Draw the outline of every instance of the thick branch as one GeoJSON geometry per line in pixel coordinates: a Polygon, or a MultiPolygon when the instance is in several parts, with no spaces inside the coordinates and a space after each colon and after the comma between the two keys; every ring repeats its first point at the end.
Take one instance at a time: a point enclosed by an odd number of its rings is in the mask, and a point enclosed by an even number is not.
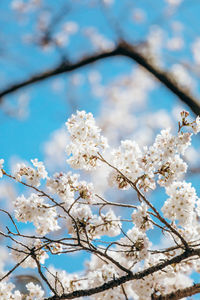
{"type": "Polygon", "coordinates": [[[198,293],[200,293],[200,284],[194,284],[193,286],[182,289],[176,290],[176,291],[169,294],[157,296],[153,296],[152,299],[153,300],[176,300],[180,299],[194,295],[198,293]]]}
{"type": "Polygon", "coordinates": [[[181,254],[174,257],[173,258],[157,264],[142,271],[135,273],[136,274],[130,273],[128,274],[112,280],[100,286],[88,289],[82,290],[78,290],[71,293],[60,295],[62,296],[55,296],[57,295],[47,298],[45,299],[47,300],[52,300],[71,299],[75,299],[81,297],[88,296],[105,291],[106,290],[119,286],[124,283],[134,279],[138,280],[143,278],[158,271],[163,269],[167,266],[173,264],[179,263],[183,260],[190,257],[197,255],[200,255],[200,249],[195,249],[197,250],[190,249],[192,250],[187,250],[181,254]]]}
{"type": "Polygon", "coordinates": [[[120,55],[119,50],[119,46],[114,49],[114,50],[90,56],[84,57],[82,59],[75,63],[63,62],[57,66],[51,69],[49,69],[45,71],[32,76],[28,79],[15,84],[11,86],[4,90],[0,91],[0,102],[2,101],[2,97],[11,93],[26,86],[28,86],[32,84],[52,77],[56,75],[73,71],[82,67],[88,65],[97,61],[108,57],[112,57],[118,55],[120,55]]]}
{"type": "Polygon", "coordinates": [[[103,59],[105,58],[117,56],[123,56],[128,57],[143,67],[148,71],[165,86],[172,92],[180,98],[184,103],[188,105],[195,114],[200,115],[200,105],[199,100],[194,97],[188,90],[187,88],[184,88],[178,85],[178,83],[173,79],[171,74],[161,69],[153,63],[150,59],[139,52],[139,48],[133,46],[123,41],[118,44],[113,50],[100,53],[85,57],[81,59],[75,63],[63,63],[51,69],[45,71],[41,73],[35,75],[24,81],[15,84],[9,87],[4,90],[0,91],[0,102],[2,101],[2,97],[11,93],[19,89],[32,84],[54,76],[60,74],[70,72],[82,67],[103,59]]]}

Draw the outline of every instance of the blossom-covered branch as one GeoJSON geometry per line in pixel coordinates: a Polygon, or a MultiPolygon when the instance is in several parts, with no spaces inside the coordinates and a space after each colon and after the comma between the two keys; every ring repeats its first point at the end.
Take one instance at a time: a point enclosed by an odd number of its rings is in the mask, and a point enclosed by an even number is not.
{"type": "Polygon", "coordinates": [[[96,125],[93,115],[84,111],[78,111],[65,122],[70,136],[70,142],[67,147],[68,158],[67,163],[74,169],[85,170],[89,172],[105,166],[109,169],[107,184],[114,188],[123,191],[132,190],[137,200],[133,203],[123,203],[108,200],[103,196],[96,194],[94,183],[81,180],[79,174],[70,172],[66,173],[60,172],[49,176],[43,163],[36,159],[32,160],[30,165],[22,163],[18,164],[14,173],[10,174],[3,169],[4,160],[0,159],[0,177],[7,178],[21,185],[28,190],[13,200],[14,216],[5,210],[1,209],[11,222],[13,229],[8,226],[0,233],[7,241],[7,245],[15,264],[9,271],[2,270],[0,286],[0,293],[4,299],[25,300],[51,300],[74,299],[86,296],[96,300],[113,298],[118,299],[131,298],[140,300],[161,299],[179,299],[188,295],[199,293],[199,285],[194,285],[190,276],[192,272],[200,272],[200,244],[199,240],[200,224],[200,199],[191,183],[184,181],[183,176],[187,170],[187,165],[184,159],[184,153],[191,143],[192,133],[182,129],[187,128],[196,134],[200,132],[200,117],[193,121],[188,120],[188,112],[183,111],[178,126],[178,131],[175,135],[168,129],[162,130],[156,137],[154,142],[151,146],[142,148],[133,140],[122,141],[120,147],[112,149],[107,140],[101,133],[101,129],[96,125]],[[53,266],[46,268],[46,261],[57,255],[66,256],[76,252],[90,254],[85,269],[81,274],[67,273],[67,265],[61,270],[53,266]],[[26,293],[19,291],[11,281],[13,274],[17,268],[31,268],[36,269],[40,278],[49,289],[50,295],[46,296],[42,286],[30,281],[26,284],[26,293]],[[161,199],[159,204],[152,201],[150,191],[162,188],[167,198],[161,199]],[[154,233],[158,234],[168,243],[167,247],[155,246],[152,237],[154,233]],[[33,226],[34,234],[23,233],[18,224],[30,222],[33,226]],[[126,209],[126,218],[118,217],[118,211],[110,208],[121,208],[120,214],[126,209]]]}

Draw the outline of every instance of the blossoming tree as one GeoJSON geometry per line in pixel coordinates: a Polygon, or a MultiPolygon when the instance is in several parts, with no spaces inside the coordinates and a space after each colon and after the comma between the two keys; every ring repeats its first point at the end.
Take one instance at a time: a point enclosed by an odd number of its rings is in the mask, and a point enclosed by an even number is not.
{"type": "Polygon", "coordinates": [[[75,299],[89,295],[93,299],[180,299],[200,292],[200,284],[193,285],[190,276],[191,272],[200,272],[200,257],[199,240],[200,222],[200,201],[194,187],[188,182],[181,180],[182,175],[187,171],[187,165],[181,157],[190,145],[192,133],[182,131],[184,127],[191,127],[196,135],[200,130],[200,121],[198,116],[194,122],[188,121],[188,115],[187,111],[182,112],[177,135],[173,136],[169,130],[162,130],[151,146],[141,149],[135,141],[129,140],[122,141],[119,149],[113,149],[109,147],[106,140],[101,134],[91,113],[83,111],[78,111],[66,123],[71,140],[67,148],[69,157],[67,162],[74,169],[84,169],[89,171],[105,164],[109,167],[108,183],[115,186],[119,189],[133,189],[137,195],[138,205],[126,204],[105,199],[101,195],[96,194],[92,183],[82,181],[77,173],[55,173],[53,177],[49,177],[42,162],[35,159],[31,161],[32,165],[19,164],[15,174],[8,174],[3,167],[4,160],[1,158],[1,177],[6,176],[29,189],[31,193],[27,196],[19,195],[14,202],[15,210],[15,217],[11,216],[8,211],[2,210],[12,222],[12,227],[6,227],[8,231],[1,231],[1,235],[7,238],[12,257],[17,262],[8,272],[2,271],[0,287],[1,299],[50,299],[75,299]],[[91,257],[84,272],[80,275],[67,273],[67,266],[59,271],[55,267],[45,268],[45,261],[53,255],[65,256],[70,253],[84,251],[91,253],[91,257]],[[30,281],[26,286],[27,290],[25,294],[15,289],[15,285],[8,280],[9,276],[19,267],[26,268],[36,268],[40,277],[47,285],[52,295],[45,298],[41,286],[30,281]],[[148,232],[153,231],[156,226],[161,234],[171,240],[171,245],[163,249],[152,247],[151,236],[148,232]],[[166,198],[161,205],[161,210],[157,208],[148,196],[148,191],[156,189],[158,185],[165,189],[166,198]],[[123,220],[112,210],[115,206],[128,209],[131,226],[127,232],[124,228],[124,224],[127,220],[123,220]],[[35,229],[34,234],[23,234],[18,226],[20,222],[33,222],[35,229]],[[49,234],[60,229],[62,225],[62,235],[54,237],[49,234]]]}
{"type": "MultiPolygon", "coordinates": [[[[178,97],[195,115],[200,115],[198,88],[199,47],[200,41],[195,22],[199,17],[195,4],[190,6],[183,0],[158,0],[151,0],[136,7],[132,1],[102,0],[71,0],[66,3],[43,0],[13,0],[0,3],[6,25],[2,32],[12,43],[1,43],[6,49],[0,48],[0,58],[3,67],[0,71],[0,119],[3,111],[13,117],[23,118],[28,117],[28,97],[37,98],[30,91],[23,94],[25,88],[33,87],[35,95],[44,101],[44,110],[40,113],[41,105],[32,119],[38,134],[45,126],[51,109],[60,106],[51,102],[51,90],[57,100],[67,93],[63,85],[67,86],[68,115],[73,113],[64,126],[57,130],[45,146],[45,160],[31,157],[29,162],[19,162],[9,170],[9,159],[5,159],[6,153],[0,152],[0,198],[8,201],[1,201],[0,214],[2,218],[0,230],[1,245],[0,250],[0,299],[7,300],[112,299],[149,300],[180,299],[192,296],[198,299],[200,292],[199,274],[200,270],[200,250],[199,245],[200,223],[200,196],[188,176],[192,169],[198,171],[198,152],[196,135],[200,130],[200,119],[189,115],[186,110],[177,108],[174,98],[172,108],[168,105],[167,110],[157,109],[155,103],[149,112],[147,98],[156,103],[156,95],[151,93],[160,91],[159,83],[168,89],[158,97],[170,102],[173,96],[178,97]],[[96,122],[91,112],[93,105],[91,101],[86,110],[72,94],[80,89],[87,107],[87,97],[101,100],[96,122]],[[53,78],[45,93],[35,84],[53,78]],[[43,126],[35,126],[35,119],[44,119],[43,126]],[[117,72],[113,60],[119,64],[123,71],[117,72]],[[84,260],[80,272],[77,256],[84,260]],[[188,21],[188,7],[193,17],[188,21]],[[74,265],[75,273],[70,271],[70,265],[74,265]],[[98,62],[104,63],[104,68],[99,67],[98,62]],[[91,96],[86,92],[89,86],[91,96]],[[12,10],[16,19],[10,14],[12,10]],[[86,71],[78,73],[81,68],[86,71]],[[12,24],[9,28],[8,19],[12,24]],[[89,73],[84,67],[90,68],[89,73]]],[[[22,139],[34,140],[29,126],[28,136],[22,139]]],[[[17,144],[23,133],[19,132],[17,144]]],[[[7,132],[4,141],[10,138],[7,132]]],[[[13,152],[17,145],[12,144],[13,152]]]]}

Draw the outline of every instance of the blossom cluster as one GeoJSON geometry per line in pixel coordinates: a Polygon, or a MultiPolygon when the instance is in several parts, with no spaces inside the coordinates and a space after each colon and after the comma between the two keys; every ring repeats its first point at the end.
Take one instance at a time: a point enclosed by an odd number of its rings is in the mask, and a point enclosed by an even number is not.
{"type": "Polygon", "coordinates": [[[68,231],[72,236],[76,236],[76,232],[75,228],[77,228],[80,236],[84,238],[93,239],[97,239],[104,235],[112,237],[120,235],[120,228],[121,226],[120,217],[117,217],[111,209],[105,214],[102,213],[100,216],[93,214],[91,208],[88,206],[79,204],[75,204],[70,211],[71,218],[68,218],[66,224],[68,231]]]}
{"type": "Polygon", "coordinates": [[[103,212],[100,216],[94,215],[90,206],[95,202],[95,196],[94,187],[92,183],[88,183],[85,181],[78,181],[79,175],[68,172],[67,174],[63,173],[55,173],[53,178],[47,178],[47,189],[54,194],[58,195],[62,202],[63,207],[68,210],[69,215],[70,213],[70,218],[67,218],[66,225],[69,234],[76,237],[76,232],[75,228],[77,227],[80,235],[87,236],[91,239],[98,238],[102,235],[106,234],[109,236],[117,236],[120,232],[120,219],[115,215],[113,211],[108,211],[104,216],[103,212]],[[81,202],[77,201],[81,199],[81,202]]]}
{"type": "Polygon", "coordinates": [[[95,121],[91,113],[87,113],[84,111],[77,111],[77,115],[72,115],[70,119],[67,121],[66,125],[71,136],[71,143],[68,145],[67,150],[68,155],[72,154],[68,161],[72,168],[77,169],[76,168],[89,170],[97,166],[98,161],[97,160],[98,152],[105,149],[107,146],[107,141],[104,137],[100,135],[100,129],[95,125],[95,121]]]}
{"type": "Polygon", "coordinates": [[[45,235],[47,233],[52,231],[57,230],[60,228],[57,222],[57,212],[55,207],[50,207],[49,204],[45,203],[44,199],[36,194],[32,193],[27,199],[24,195],[17,197],[15,203],[14,201],[15,211],[15,216],[18,221],[23,222],[33,222],[36,228],[36,232],[41,235],[45,235]]]}
{"type": "Polygon", "coordinates": [[[146,231],[153,228],[153,225],[151,221],[152,221],[149,215],[148,214],[148,206],[146,204],[142,203],[141,205],[137,207],[137,209],[133,211],[132,216],[133,223],[134,223],[137,228],[141,231],[147,232],[146,231]]]}
{"type": "Polygon", "coordinates": [[[24,294],[17,290],[16,289],[14,284],[5,282],[0,282],[0,296],[2,300],[43,300],[44,298],[44,292],[39,285],[32,283],[34,282],[30,282],[26,285],[27,291],[29,293],[24,294]]]}
{"type": "Polygon", "coordinates": [[[46,185],[49,190],[53,193],[58,195],[68,208],[71,206],[74,201],[75,194],[78,193],[78,196],[88,201],[88,203],[92,203],[92,202],[94,198],[94,188],[92,183],[88,183],[85,181],[80,181],[78,180],[79,176],[78,174],[73,174],[70,172],[66,173],[55,173],[53,177],[54,178],[47,178],[47,182],[46,185]]]}
{"type": "Polygon", "coordinates": [[[33,168],[25,165],[24,163],[20,164],[17,165],[17,169],[15,173],[15,176],[16,180],[21,181],[22,177],[24,176],[26,179],[28,184],[32,185],[37,187],[40,186],[40,181],[41,179],[45,179],[47,177],[47,173],[44,166],[42,162],[38,162],[38,159],[33,159],[35,160],[31,160],[31,161],[33,165],[36,169],[33,168]]]}
{"type": "Polygon", "coordinates": [[[129,188],[128,180],[139,183],[139,187],[144,189],[145,191],[156,188],[156,175],[158,178],[157,183],[162,186],[166,186],[172,183],[176,179],[181,178],[182,174],[186,172],[187,166],[180,156],[187,148],[190,144],[191,137],[191,133],[181,133],[176,137],[171,134],[169,130],[162,130],[160,134],[156,138],[154,144],[148,148],[140,149],[136,142],[128,140],[121,142],[121,146],[112,152],[112,165],[118,169],[122,174],[115,170],[110,172],[109,183],[113,185],[115,184],[120,188],[129,188]]]}
{"type": "Polygon", "coordinates": [[[185,226],[185,225],[190,226],[192,226],[192,222],[193,223],[196,216],[195,211],[195,206],[197,202],[198,197],[197,197],[195,189],[191,185],[191,183],[187,183],[183,181],[184,182],[175,182],[166,188],[166,193],[171,197],[166,200],[164,205],[162,209],[164,216],[172,221],[178,220],[180,225],[185,226]]]}

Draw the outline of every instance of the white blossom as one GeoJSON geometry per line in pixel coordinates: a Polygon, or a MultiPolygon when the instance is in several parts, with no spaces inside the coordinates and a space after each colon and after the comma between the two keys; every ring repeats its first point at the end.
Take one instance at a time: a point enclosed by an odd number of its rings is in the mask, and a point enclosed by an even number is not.
{"type": "MultiPolygon", "coordinates": [[[[165,130],[162,130],[160,134],[158,134],[153,145],[146,149],[141,161],[144,170],[145,176],[141,180],[145,179],[146,175],[150,178],[153,183],[153,177],[158,173],[158,183],[162,186],[166,186],[172,183],[172,181],[176,179],[176,180],[180,179],[187,169],[186,163],[181,159],[180,154],[184,153],[189,146],[191,142],[191,134],[185,133],[179,133],[177,137],[172,135],[169,128],[165,130]]],[[[142,183],[139,184],[143,187],[142,183]]],[[[151,188],[156,186],[152,186],[151,188]]]]}
{"type": "MultiPolygon", "coordinates": [[[[121,142],[121,146],[116,150],[112,150],[112,165],[118,169],[121,173],[129,179],[134,182],[137,178],[143,174],[143,171],[141,167],[140,168],[139,160],[142,156],[142,153],[137,143],[133,141],[127,140],[121,142]]],[[[127,182],[121,174],[115,170],[112,170],[110,174],[109,173],[108,181],[111,186],[116,185],[121,189],[129,187],[128,183],[127,182]]]]}
{"type": "Polygon", "coordinates": [[[194,133],[196,134],[200,132],[200,116],[197,116],[197,117],[194,123],[191,125],[194,133]]]}
{"type": "Polygon", "coordinates": [[[0,282],[0,299],[3,300],[23,300],[21,293],[18,291],[14,291],[14,294],[12,291],[15,287],[15,285],[11,283],[7,282],[9,283],[2,281],[4,282],[0,282]]]}
{"type": "Polygon", "coordinates": [[[103,214],[93,221],[93,228],[90,230],[93,231],[94,229],[94,233],[98,236],[97,237],[104,235],[106,235],[112,237],[119,235],[121,232],[120,230],[121,226],[120,217],[117,217],[113,211],[111,210],[109,210],[105,215],[103,214]]]}
{"type": "Polygon", "coordinates": [[[145,231],[153,228],[153,224],[151,223],[151,219],[148,213],[148,208],[146,204],[142,203],[141,205],[137,207],[137,210],[134,210],[132,214],[132,218],[133,222],[137,228],[141,231],[145,231]]]}
{"type": "Polygon", "coordinates": [[[77,174],[73,174],[70,172],[66,173],[68,174],[62,173],[55,173],[53,177],[54,178],[47,178],[47,188],[53,193],[59,195],[59,196],[65,203],[67,208],[68,207],[69,208],[75,200],[75,193],[78,193],[80,198],[87,200],[87,203],[92,203],[94,199],[95,196],[94,187],[92,183],[88,183],[85,181],[78,181],[79,175],[77,174]]]}
{"type": "Polygon", "coordinates": [[[111,237],[116,236],[120,234],[120,228],[121,226],[120,217],[117,217],[111,209],[105,214],[101,213],[100,217],[92,213],[91,209],[88,205],[82,204],[75,204],[70,211],[70,215],[73,219],[68,218],[67,223],[68,232],[73,236],[76,234],[76,227],[78,227],[79,233],[81,236],[91,238],[89,239],[100,238],[103,234],[111,237]],[[75,225],[74,220],[76,223],[75,225]]]}
{"type": "Polygon", "coordinates": [[[33,159],[35,160],[31,160],[31,161],[33,165],[36,169],[34,169],[31,167],[25,165],[24,163],[20,164],[17,165],[17,170],[15,173],[15,178],[20,182],[23,175],[26,179],[28,184],[38,187],[41,183],[40,182],[41,179],[45,179],[47,177],[47,173],[43,164],[43,162],[38,162],[38,159],[33,159]]]}
{"type": "Polygon", "coordinates": [[[191,138],[192,134],[187,132],[179,132],[177,137],[176,138],[176,145],[178,153],[183,154],[184,154],[186,149],[191,145],[191,138]]]}
{"type": "Polygon", "coordinates": [[[173,182],[170,186],[166,187],[166,192],[170,197],[165,202],[163,207],[162,208],[163,213],[165,217],[173,221],[177,220],[181,226],[189,225],[191,225],[194,217],[194,212],[195,204],[197,200],[197,197],[195,189],[191,186],[191,183],[187,183],[184,181],[182,182],[173,182]]]}
{"type": "Polygon", "coordinates": [[[87,201],[90,205],[94,200],[95,196],[94,187],[92,183],[88,183],[85,181],[82,181],[78,182],[76,186],[75,185],[75,189],[79,192],[81,198],[87,200],[87,201]]]}
{"type": "Polygon", "coordinates": [[[39,284],[33,284],[35,283],[31,282],[27,284],[26,287],[29,293],[28,297],[27,297],[28,299],[26,300],[40,300],[44,299],[44,292],[41,287],[42,286],[37,285],[39,284]]]}
{"type": "Polygon", "coordinates": [[[25,198],[23,194],[21,197],[17,197],[16,201],[14,202],[15,210],[15,216],[18,221],[25,222],[25,224],[28,220],[29,222],[33,222],[36,228],[36,232],[41,235],[44,235],[49,232],[57,230],[60,228],[57,222],[57,212],[55,207],[50,207],[49,204],[48,204],[44,202],[44,198],[40,197],[36,194],[31,193],[30,197],[26,198],[25,198]]]}
{"type": "Polygon", "coordinates": [[[98,165],[98,161],[97,157],[99,152],[107,147],[107,141],[104,137],[100,135],[100,129],[95,125],[95,121],[91,113],[86,114],[86,111],[77,111],[77,115],[72,115],[66,124],[71,137],[71,143],[67,147],[67,151],[68,155],[72,155],[68,160],[68,162],[73,168],[78,169],[76,168],[90,170],[98,165]]]}
{"type": "Polygon", "coordinates": [[[54,178],[47,178],[47,184],[46,182],[47,187],[52,193],[57,194],[66,204],[68,208],[74,201],[74,186],[76,183],[78,179],[78,175],[76,174],[72,175],[70,171],[69,173],[65,174],[66,173],[55,173],[53,177],[54,178]]]}
{"type": "Polygon", "coordinates": [[[138,297],[138,300],[150,300],[151,298],[151,294],[153,293],[154,289],[153,290],[154,284],[154,280],[153,276],[146,276],[146,277],[136,281],[133,281],[131,285],[132,285],[132,288],[138,297]]]}

